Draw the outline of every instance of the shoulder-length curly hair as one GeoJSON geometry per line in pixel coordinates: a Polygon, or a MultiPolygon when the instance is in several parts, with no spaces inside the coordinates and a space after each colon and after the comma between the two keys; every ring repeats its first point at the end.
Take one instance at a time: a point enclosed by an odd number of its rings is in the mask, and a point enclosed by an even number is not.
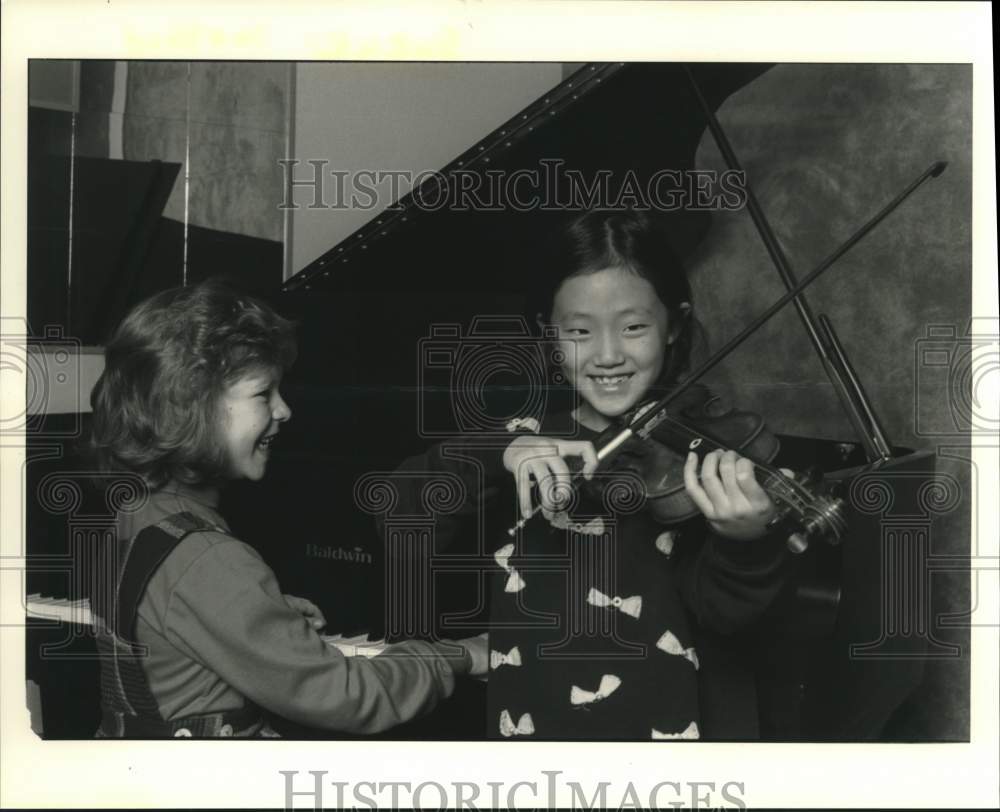
{"type": "Polygon", "coordinates": [[[192,485],[213,484],[223,478],[226,463],[218,438],[218,402],[225,389],[245,374],[260,369],[287,369],[295,359],[296,347],[292,323],[276,314],[270,307],[213,279],[194,286],[163,291],[136,306],[120,324],[105,349],[105,368],[90,396],[93,414],[89,448],[102,472],[129,470],[142,476],[153,490],[172,480],[192,485]]]}

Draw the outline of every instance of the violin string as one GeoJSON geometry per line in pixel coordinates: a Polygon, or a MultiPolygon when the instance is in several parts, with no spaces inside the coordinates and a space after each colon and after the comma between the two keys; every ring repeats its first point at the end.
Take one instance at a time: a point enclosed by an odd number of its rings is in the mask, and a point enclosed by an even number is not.
{"type": "MultiPolygon", "coordinates": [[[[766,463],[747,457],[757,470],[765,472],[764,482],[760,482],[761,486],[770,493],[776,490],[778,497],[802,514],[814,498],[813,494],[793,477],[788,477],[778,469],[766,463]]],[[[699,443],[710,446],[712,450],[729,450],[716,441],[668,415],[663,418],[663,422],[669,424],[679,432],[688,435],[692,441],[696,439],[699,443]]]]}
{"type": "MultiPolygon", "coordinates": [[[[846,530],[846,524],[839,512],[798,480],[794,475],[788,476],[776,467],[745,455],[756,471],[764,473],[758,481],[762,488],[776,501],[793,511],[799,524],[811,534],[821,528],[821,535],[841,538],[846,530]]],[[[729,448],[666,414],[661,414],[656,424],[667,423],[683,436],[690,438],[688,442],[689,447],[695,440],[713,450],[738,450],[729,448]]],[[[652,426],[638,436],[642,439],[648,439],[652,426]]]]}

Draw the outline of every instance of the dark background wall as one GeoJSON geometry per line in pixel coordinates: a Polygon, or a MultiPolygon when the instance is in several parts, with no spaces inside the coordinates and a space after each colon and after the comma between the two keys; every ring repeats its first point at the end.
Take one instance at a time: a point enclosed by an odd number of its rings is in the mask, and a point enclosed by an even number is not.
{"type": "MultiPolygon", "coordinates": [[[[802,277],[936,159],[950,162],[943,176],[926,184],[806,293],[816,312],[829,314],[895,443],[919,444],[914,423],[915,343],[931,324],[951,324],[965,332],[971,307],[971,70],[965,66],[919,65],[779,65],[736,93],[718,114],[791,264],[802,277]]],[[[724,364],[720,378],[739,388],[742,398],[781,414],[785,430],[834,437],[851,431],[791,307],[777,316],[724,364]]],[[[785,291],[747,212],[716,213],[699,255],[692,259],[691,271],[698,314],[712,342],[718,345],[785,291]]],[[[699,148],[698,165],[721,170],[725,167],[712,139],[707,133],[699,148]]],[[[935,398],[943,414],[947,399],[935,398]]]]}
{"type": "MultiPolygon", "coordinates": [[[[942,342],[954,349],[952,368],[925,365],[921,342],[932,325],[950,325],[960,339],[968,330],[971,307],[972,72],[965,65],[779,65],[736,93],[722,107],[718,115],[793,268],[802,277],[937,159],[948,161],[946,173],[922,187],[806,293],[814,311],[830,317],[893,443],[914,448],[963,445],[967,437],[956,436],[968,403],[968,379],[951,389],[948,380],[961,381],[963,342],[942,342]]],[[[778,431],[834,439],[854,439],[854,434],[795,313],[789,306],[713,373],[713,386],[731,393],[738,405],[761,411],[778,431]]],[[[691,263],[695,307],[711,346],[719,346],[785,291],[747,212],[716,213],[705,241],[691,263]]],[[[930,624],[939,638],[962,645],[961,657],[928,661],[925,681],[901,734],[917,733],[933,722],[945,736],[967,737],[968,633],[962,628],[947,629],[938,620],[930,624]]],[[[932,554],[968,554],[970,536],[969,465],[960,449],[938,457],[938,472],[955,477],[963,491],[960,503],[933,524],[932,554]]],[[[932,577],[930,602],[935,614],[966,611],[968,572],[932,577]]],[[[725,164],[708,133],[699,147],[698,165],[722,170],[725,164]]]]}
{"type": "MultiPolygon", "coordinates": [[[[946,174],[925,186],[808,292],[815,311],[829,313],[894,443],[912,448],[960,447],[967,439],[952,408],[966,390],[951,387],[955,374],[922,364],[919,343],[931,325],[950,325],[963,336],[970,312],[971,71],[965,66],[778,65],[737,92],[721,107],[720,118],[794,267],[802,275],[934,160],[950,161],[946,174]]],[[[526,281],[485,270],[485,264],[458,263],[454,279],[440,273],[440,253],[456,241],[456,228],[420,226],[431,251],[413,253],[373,274],[358,274],[342,288],[300,292],[295,300],[275,299],[300,309],[303,357],[288,386],[295,414],[266,483],[236,490],[234,504],[241,508],[248,539],[260,545],[288,587],[322,600],[329,616],[346,619],[343,630],[364,628],[362,606],[379,574],[358,576],[353,565],[308,556],[306,545],[335,543],[349,550],[375,543],[371,517],[360,515],[351,497],[358,471],[390,469],[421,442],[415,437],[417,344],[431,322],[460,322],[466,327],[476,313],[520,313],[526,281]]],[[[283,66],[277,64],[131,63],[123,133],[124,157],[139,162],[161,160],[182,165],[164,213],[184,216],[178,190],[189,172],[188,225],[265,239],[272,247],[281,236],[281,220],[268,203],[279,196],[271,161],[283,145],[278,127],[289,100],[281,95],[283,66]]],[[[714,374],[711,383],[741,406],[761,411],[776,431],[841,440],[855,438],[791,309],[774,319],[714,374]]],[[[746,211],[714,214],[705,240],[689,259],[697,314],[705,330],[706,348],[717,346],[784,292],[746,211]]],[[[925,681],[892,731],[897,737],[961,739],[968,736],[968,636],[961,628],[945,629],[935,622],[935,634],[963,646],[960,657],[927,662],[925,681]]],[[[933,526],[933,554],[969,552],[969,467],[959,451],[938,458],[938,468],[965,488],[962,500],[933,526]]],[[[92,117],[80,116],[79,141],[90,156],[106,155],[110,71],[93,71],[92,117]]],[[[967,575],[960,573],[932,579],[931,607],[936,615],[968,609],[967,575]]],[[[247,267],[228,245],[200,266],[192,281],[213,269],[240,273],[247,267]]],[[[181,257],[176,240],[155,254],[170,284],[179,283],[181,257]]],[[[630,150],[621,148],[625,118],[615,117],[608,145],[626,166],[630,150]]],[[[697,167],[723,167],[707,134],[698,152],[697,167]]],[[[267,264],[275,290],[280,279],[280,245],[267,264]]],[[[634,88],[640,104],[653,104],[657,93],[634,88]]],[[[570,127],[571,143],[592,132],[570,127]]],[[[659,126],[673,113],[657,107],[659,126]]],[[[513,242],[502,228],[497,242],[513,242]]]]}

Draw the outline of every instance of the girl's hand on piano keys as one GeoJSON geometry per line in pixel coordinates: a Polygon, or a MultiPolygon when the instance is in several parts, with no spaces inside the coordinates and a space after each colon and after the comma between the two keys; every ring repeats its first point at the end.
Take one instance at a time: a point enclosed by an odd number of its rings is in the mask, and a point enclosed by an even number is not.
{"type": "Polygon", "coordinates": [[[326,619],[319,607],[307,599],[290,595],[284,596],[287,605],[304,616],[314,630],[319,630],[326,626],[326,619]]]}
{"type": "Polygon", "coordinates": [[[487,675],[489,670],[489,657],[488,634],[484,633],[478,636],[458,640],[457,642],[464,647],[469,656],[470,667],[468,675],[474,677],[481,677],[487,675]]]}

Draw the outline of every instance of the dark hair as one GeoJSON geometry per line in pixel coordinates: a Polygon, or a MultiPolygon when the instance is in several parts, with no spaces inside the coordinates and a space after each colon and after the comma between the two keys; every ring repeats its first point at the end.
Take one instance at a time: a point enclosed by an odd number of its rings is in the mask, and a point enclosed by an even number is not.
{"type": "Polygon", "coordinates": [[[672,339],[659,383],[672,383],[689,364],[692,343],[691,292],[686,272],[667,238],[662,224],[643,212],[592,210],[575,217],[556,232],[543,249],[539,278],[543,280],[534,304],[537,317],[544,321],[550,321],[555,295],[567,279],[611,268],[619,268],[636,274],[649,282],[667,311],[672,339]]]}
{"type": "Polygon", "coordinates": [[[136,306],[118,327],[105,349],[105,368],[91,395],[93,414],[89,449],[101,470],[108,473],[124,469],[141,475],[154,490],[172,479],[188,484],[205,484],[222,479],[225,461],[217,440],[218,400],[225,388],[246,373],[262,368],[287,369],[295,359],[296,349],[292,323],[276,314],[268,305],[235,291],[225,283],[210,279],[195,286],[171,289],[157,294],[136,306]]]}

